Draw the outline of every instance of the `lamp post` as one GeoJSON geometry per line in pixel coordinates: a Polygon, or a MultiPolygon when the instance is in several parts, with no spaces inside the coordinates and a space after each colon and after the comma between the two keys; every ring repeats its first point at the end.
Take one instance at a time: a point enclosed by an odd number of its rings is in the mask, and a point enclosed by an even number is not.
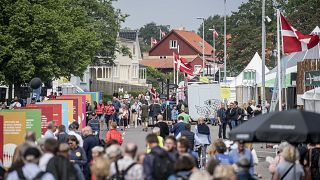
{"type": "MultiPolygon", "coordinates": [[[[209,31],[212,31],[213,39],[213,55],[214,63],[216,63],[216,60],[215,62],[216,58],[216,51],[215,44],[215,40],[216,36],[215,38],[216,35],[215,28],[214,24],[212,29],[209,29],[209,31]]],[[[215,65],[214,67],[214,82],[215,80],[215,65]]],[[[210,72],[211,74],[211,71],[210,72]]]]}
{"type": "Polygon", "coordinates": [[[227,50],[226,45],[227,44],[226,41],[226,0],[224,0],[224,83],[226,86],[226,60],[227,56],[226,58],[227,55],[226,50],[227,50]]]}
{"type": "Polygon", "coordinates": [[[266,21],[265,12],[265,0],[262,0],[262,80],[261,95],[261,99],[262,113],[264,113],[266,112],[265,105],[265,48],[266,44],[265,39],[266,41],[266,36],[265,19],[266,21]]]}
{"type": "Polygon", "coordinates": [[[205,23],[204,19],[205,21],[204,17],[197,17],[197,19],[201,19],[203,21],[202,26],[203,26],[202,29],[202,54],[203,66],[202,64],[203,71],[202,69],[203,73],[203,77],[205,75],[204,68],[205,70],[205,65],[204,50],[204,27],[205,23]]]}

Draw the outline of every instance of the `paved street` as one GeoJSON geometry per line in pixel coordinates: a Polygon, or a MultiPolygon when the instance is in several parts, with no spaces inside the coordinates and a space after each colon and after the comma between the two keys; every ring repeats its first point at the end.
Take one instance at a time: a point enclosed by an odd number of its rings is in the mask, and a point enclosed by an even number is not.
{"type": "MultiPolygon", "coordinates": [[[[271,176],[268,171],[268,164],[265,160],[266,155],[267,156],[272,156],[272,158],[275,154],[275,151],[272,149],[266,149],[265,146],[267,145],[258,143],[253,145],[256,150],[259,158],[259,163],[257,167],[255,167],[257,172],[262,175],[263,179],[269,179],[272,177],[271,176]]],[[[127,129],[124,138],[124,144],[129,142],[133,142],[137,144],[139,148],[139,152],[142,152],[146,150],[145,139],[146,135],[151,132],[151,131],[150,127],[148,132],[144,132],[141,127],[135,128],[130,127],[132,128],[127,129]]],[[[218,137],[218,126],[210,126],[212,136],[212,140],[217,139],[218,137]]],[[[100,135],[105,138],[105,132],[100,135]]]]}

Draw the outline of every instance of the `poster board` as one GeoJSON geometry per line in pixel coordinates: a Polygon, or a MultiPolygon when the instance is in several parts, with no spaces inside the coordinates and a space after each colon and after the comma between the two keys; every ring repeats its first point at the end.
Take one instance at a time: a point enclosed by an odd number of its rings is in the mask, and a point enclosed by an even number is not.
{"type": "Polygon", "coordinates": [[[27,104],[26,107],[26,109],[41,109],[41,114],[42,112],[41,119],[41,134],[43,134],[47,131],[47,127],[48,123],[54,120],[53,115],[53,107],[51,106],[36,104],[27,104]]]}
{"type": "Polygon", "coordinates": [[[61,96],[59,97],[63,98],[77,98],[78,100],[78,121],[80,125],[80,127],[84,128],[86,125],[86,95],[82,94],[83,95],[77,94],[70,94],[61,96]]]}
{"type": "Polygon", "coordinates": [[[26,133],[25,129],[26,125],[26,113],[24,112],[0,112],[0,115],[3,116],[4,121],[3,124],[3,138],[4,136],[3,143],[3,165],[6,169],[7,168],[11,167],[15,148],[20,144],[24,143],[24,136],[26,133]]]}
{"type": "MultiPolygon", "coordinates": [[[[78,115],[79,111],[78,113],[79,106],[78,99],[76,98],[70,98],[62,99],[58,98],[54,100],[68,100],[72,101],[73,104],[72,109],[73,110],[72,113],[73,113],[72,116],[73,120],[77,120],[79,119],[78,115]]],[[[49,102],[51,101],[53,100],[49,100],[49,102]]]]}
{"type": "Polygon", "coordinates": [[[3,137],[4,139],[3,132],[3,119],[4,117],[0,115],[0,161],[3,162],[3,146],[4,140],[3,137]]]}
{"type": "Polygon", "coordinates": [[[55,102],[48,101],[44,102],[40,102],[36,104],[43,105],[61,105],[61,112],[60,110],[61,116],[61,124],[65,126],[67,128],[68,128],[69,122],[68,123],[69,119],[68,106],[68,102],[55,102]]]}
{"type": "Polygon", "coordinates": [[[26,133],[27,131],[31,131],[35,132],[36,136],[36,140],[37,139],[41,138],[41,127],[42,117],[42,113],[41,109],[26,109],[22,108],[20,109],[8,110],[4,110],[0,111],[1,112],[25,112],[26,114],[26,133]]]}
{"type": "Polygon", "coordinates": [[[67,104],[68,120],[68,125],[72,123],[73,121],[73,113],[74,115],[73,106],[74,108],[73,104],[73,100],[51,100],[49,101],[43,101],[45,102],[49,102],[53,104],[61,103],[62,102],[66,102],[67,104]]]}

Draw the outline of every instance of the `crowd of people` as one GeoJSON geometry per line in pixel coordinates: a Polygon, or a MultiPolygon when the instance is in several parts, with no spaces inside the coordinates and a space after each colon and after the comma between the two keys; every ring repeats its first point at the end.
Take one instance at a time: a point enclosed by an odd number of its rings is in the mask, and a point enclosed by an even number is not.
{"type": "MultiPolygon", "coordinates": [[[[169,179],[170,180],[183,179],[246,180],[262,178],[256,171],[259,160],[252,144],[241,142],[231,142],[226,135],[227,126],[231,129],[262,113],[261,106],[256,105],[254,101],[238,106],[238,101],[230,102],[227,108],[222,103],[216,114],[214,124],[219,126],[218,139],[212,139],[212,133],[204,117],[198,117],[195,127],[191,124],[194,120],[188,115],[186,105],[181,101],[176,105],[172,105],[168,111],[166,102],[156,99],[151,101],[141,94],[136,98],[130,97],[123,99],[114,96],[112,101],[94,103],[93,107],[87,102],[87,110],[89,114],[86,127],[80,129],[77,120],[67,127],[63,125],[57,126],[48,122],[47,129],[40,140],[36,140],[34,132],[27,132],[24,143],[18,146],[15,151],[11,168],[1,171],[1,176],[11,180],[26,179],[67,180],[71,179],[114,180],[128,179],[136,180],[140,179],[155,180],[169,179]],[[142,125],[142,130],[148,133],[145,138],[146,149],[138,149],[137,143],[125,141],[125,129],[142,125]],[[106,136],[102,137],[101,130],[103,126],[107,128],[106,136]]],[[[302,179],[308,177],[315,179],[320,179],[320,145],[301,145],[297,148],[283,141],[279,146],[276,157],[270,163],[269,171],[273,180],[281,180],[302,179]]]]}

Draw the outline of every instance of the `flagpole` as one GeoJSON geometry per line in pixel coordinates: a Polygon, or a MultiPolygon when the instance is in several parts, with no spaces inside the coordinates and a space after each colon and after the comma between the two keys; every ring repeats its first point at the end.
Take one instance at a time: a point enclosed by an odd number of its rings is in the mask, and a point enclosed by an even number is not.
{"type": "MultiPolygon", "coordinates": [[[[177,80],[176,82],[178,86],[179,84],[179,62],[178,63],[177,61],[177,78],[176,76],[177,80]]],[[[178,50],[177,48],[178,52],[178,57],[179,59],[177,60],[179,61],[180,58],[179,45],[177,45],[178,50]]]]}
{"type": "Polygon", "coordinates": [[[175,54],[173,51],[173,83],[176,84],[176,71],[175,73],[176,70],[175,65],[176,67],[175,62],[175,54]]]}
{"type": "Polygon", "coordinates": [[[278,97],[279,111],[283,110],[282,109],[282,85],[281,78],[282,80],[281,76],[282,72],[281,74],[281,65],[280,58],[281,54],[280,45],[280,11],[281,10],[277,9],[277,54],[278,52],[277,61],[278,78],[278,97]]]}
{"type": "Polygon", "coordinates": [[[261,99],[262,113],[266,113],[265,102],[265,52],[266,40],[265,36],[266,32],[265,23],[265,0],[262,0],[262,80],[261,95],[261,99]]]}

